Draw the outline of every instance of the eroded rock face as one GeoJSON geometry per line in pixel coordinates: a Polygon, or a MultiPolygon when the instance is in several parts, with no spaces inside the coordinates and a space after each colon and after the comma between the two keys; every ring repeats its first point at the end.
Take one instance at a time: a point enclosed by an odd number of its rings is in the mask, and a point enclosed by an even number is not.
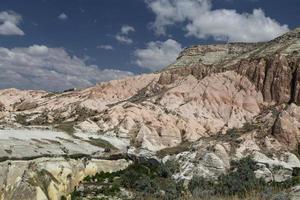
{"type": "MultiPolygon", "coordinates": [[[[283,182],[292,178],[294,170],[298,170],[300,167],[300,159],[294,154],[284,150],[284,146],[281,146],[280,151],[272,152],[266,150],[265,147],[260,144],[260,139],[256,138],[255,134],[249,132],[237,138],[238,144],[232,139],[228,141],[213,139],[203,139],[193,144],[190,151],[185,151],[181,153],[170,156],[166,156],[163,158],[163,162],[172,161],[179,163],[179,171],[172,176],[177,180],[190,180],[192,177],[197,176],[209,179],[216,180],[221,175],[230,170],[231,162],[247,157],[251,157],[257,164],[258,169],[254,172],[257,178],[261,178],[267,182],[283,182]]],[[[226,136],[218,136],[222,138],[226,136]]]]}
{"type": "Polygon", "coordinates": [[[299,145],[300,137],[300,107],[295,105],[296,104],[291,104],[280,114],[274,126],[273,133],[274,136],[290,150],[297,150],[299,145]]]}
{"type": "MultiPolygon", "coordinates": [[[[5,109],[11,113],[23,115],[30,115],[32,124],[44,124],[58,122],[72,118],[74,119],[83,118],[93,115],[106,109],[111,105],[125,100],[137,94],[138,92],[151,83],[157,81],[159,75],[155,74],[151,74],[119,80],[115,80],[110,82],[104,83],[79,91],[73,91],[61,93],[49,93],[42,91],[25,91],[13,89],[0,90],[0,101],[4,105],[5,109]]],[[[10,117],[14,117],[11,114],[10,117]]]]}
{"type": "Polygon", "coordinates": [[[251,44],[231,44],[221,45],[197,46],[189,48],[182,52],[177,61],[169,67],[170,70],[166,71],[162,76],[160,82],[171,82],[179,76],[185,76],[191,74],[200,79],[210,74],[229,70],[233,70],[246,77],[253,82],[257,89],[262,92],[265,101],[269,103],[272,102],[279,104],[293,102],[297,104],[300,104],[299,93],[299,80],[300,48],[300,29],[296,29],[274,40],[267,43],[251,44]]]}
{"type": "Polygon", "coordinates": [[[247,121],[260,112],[259,106],[262,102],[262,98],[261,94],[256,92],[254,87],[251,82],[234,72],[226,72],[212,75],[200,80],[197,79],[192,76],[188,76],[170,85],[168,89],[161,95],[150,97],[140,104],[130,103],[123,103],[109,109],[104,113],[94,117],[100,120],[97,123],[101,131],[117,135],[121,137],[129,137],[133,139],[137,145],[150,150],[155,151],[168,147],[176,146],[183,141],[195,141],[204,136],[214,135],[225,127],[240,127],[241,123],[247,121]]]}
{"type": "Polygon", "coordinates": [[[89,175],[93,175],[99,172],[112,172],[121,170],[126,168],[130,164],[125,160],[97,160],[93,159],[91,160],[81,159],[75,160],[71,159],[67,160],[62,158],[41,158],[36,160],[26,161],[8,161],[0,163],[0,173],[1,177],[0,182],[0,186],[1,190],[0,195],[0,199],[7,200],[21,199],[24,200],[31,200],[35,199],[40,200],[47,199],[56,200],[60,200],[62,196],[68,197],[69,195],[83,178],[89,175]]]}
{"type": "MultiPolygon", "coordinates": [[[[23,94],[19,98],[15,97],[14,104],[4,121],[13,125],[16,122],[23,125],[61,124],[73,122],[74,126],[83,131],[93,132],[97,134],[101,133],[105,135],[131,139],[136,146],[155,151],[168,147],[176,146],[183,141],[194,141],[204,136],[214,135],[223,129],[240,126],[260,112],[260,105],[263,101],[261,93],[256,91],[254,85],[246,78],[232,71],[213,74],[200,80],[191,75],[181,78],[170,84],[159,84],[158,75],[143,75],[137,78],[126,79],[122,81],[114,81],[110,83],[81,91],[76,91],[64,94],[51,95],[39,94],[33,98],[31,93],[23,94]],[[130,84],[138,80],[144,83],[137,89],[125,89],[124,93],[115,89],[130,84]],[[102,96],[105,91],[112,97],[102,96]],[[109,91],[116,94],[111,95],[109,91]],[[107,101],[111,97],[111,102],[107,101]]],[[[10,99],[11,94],[7,90],[1,99],[10,99]]]]}
{"type": "Polygon", "coordinates": [[[248,77],[251,81],[255,83],[256,87],[263,93],[264,99],[267,102],[276,102],[277,104],[293,102],[299,104],[298,98],[299,88],[299,83],[298,79],[299,75],[300,60],[295,61],[291,60],[283,55],[277,54],[269,58],[262,58],[255,60],[245,60],[241,61],[238,67],[237,71],[242,74],[248,77]]]}
{"type": "Polygon", "coordinates": [[[221,175],[226,173],[230,166],[229,163],[230,160],[226,151],[223,152],[226,153],[221,155],[213,152],[190,152],[186,151],[176,155],[176,156],[165,157],[163,160],[165,162],[170,161],[174,161],[179,163],[179,172],[172,176],[177,180],[190,180],[194,176],[198,176],[209,179],[217,179],[221,175]]]}

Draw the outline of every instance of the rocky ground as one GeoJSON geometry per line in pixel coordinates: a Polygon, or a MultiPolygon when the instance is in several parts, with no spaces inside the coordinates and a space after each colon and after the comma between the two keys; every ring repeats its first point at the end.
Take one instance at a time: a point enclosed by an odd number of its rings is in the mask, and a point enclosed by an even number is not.
{"type": "MultiPolygon", "coordinates": [[[[222,196],[230,199],[239,198],[259,189],[251,186],[264,182],[271,191],[271,195],[259,199],[271,199],[281,195],[288,199],[299,199],[298,177],[300,166],[299,154],[300,130],[300,28],[267,43],[247,44],[241,43],[193,46],[184,50],[179,56],[176,62],[159,72],[99,84],[93,87],[80,90],[52,93],[41,91],[23,91],[15,89],[0,90],[0,180],[1,184],[0,198],[5,199],[65,199],[120,198],[145,199],[145,194],[157,194],[152,198],[161,199],[192,199],[222,196]],[[237,175],[253,181],[252,185],[243,185],[236,181],[237,175]],[[128,184],[128,177],[134,171],[139,171],[132,184],[128,184]],[[145,187],[137,189],[135,184],[141,185],[139,176],[148,181],[145,187]],[[232,193],[224,194],[215,189],[220,186],[232,193]],[[233,189],[227,185],[241,185],[245,188],[233,189]],[[241,175],[236,172],[249,170],[249,173],[241,175]],[[253,167],[246,170],[241,167],[250,166],[253,161],[253,167]],[[152,182],[161,183],[154,187],[152,182]],[[282,185],[274,187],[274,182],[282,185]],[[207,191],[204,195],[198,191],[207,191]],[[166,182],[171,183],[166,189],[166,182]],[[207,185],[215,186],[207,189],[207,185]],[[232,164],[241,161],[239,165],[232,164]],[[172,167],[166,165],[172,162],[172,167]],[[114,172],[104,174],[99,172],[114,172]]],[[[267,187],[260,187],[260,192],[267,187]]]]}

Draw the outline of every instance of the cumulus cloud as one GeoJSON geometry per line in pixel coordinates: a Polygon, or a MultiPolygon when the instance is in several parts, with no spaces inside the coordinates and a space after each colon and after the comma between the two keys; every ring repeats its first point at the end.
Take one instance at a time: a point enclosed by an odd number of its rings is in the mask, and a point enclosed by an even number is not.
{"type": "Polygon", "coordinates": [[[69,55],[63,48],[51,48],[41,45],[34,45],[26,48],[17,48],[9,49],[0,47],[0,88],[4,88],[15,87],[23,89],[41,89],[55,91],[75,87],[79,88],[93,85],[96,83],[133,75],[131,72],[108,69],[100,70],[96,65],[87,65],[84,59],[69,55]]]}
{"type": "Polygon", "coordinates": [[[98,45],[97,48],[98,48],[106,50],[112,50],[115,48],[113,46],[109,45],[98,45]]]}
{"type": "Polygon", "coordinates": [[[31,55],[36,56],[40,56],[45,55],[49,52],[49,48],[43,45],[32,45],[34,46],[30,46],[28,49],[28,53],[31,55]]]}
{"type": "Polygon", "coordinates": [[[134,27],[127,25],[123,25],[121,28],[120,32],[115,36],[116,40],[120,42],[121,43],[128,44],[132,44],[133,42],[133,40],[127,36],[131,33],[129,32],[135,32],[135,31],[134,27]]]}
{"type": "Polygon", "coordinates": [[[68,18],[68,17],[65,13],[61,13],[58,17],[58,19],[63,20],[67,20],[68,18]]]}
{"type": "Polygon", "coordinates": [[[259,9],[255,9],[250,13],[239,13],[235,10],[223,9],[212,9],[212,0],[145,0],[150,9],[155,13],[156,17],[155,21],[151,25],[157,34],[162,35],[166,34],[166,28],[180,22],[184,25],[187,36],[194,36],[201,39],[212,37],[216,40],[235,42],[239,41],[246,42],[253,42],[266,41],[274,38],[288,31],[288,26],[279,24],[276,20],[267,17],[263,10],[259,9]]]}
{"type": "Polygon", "coordinates": [[[164,42],[157,41],[155,42],[150,42],[148,43],[146,48],[144,49],[137,49],[134,53],[134,54],[136,58],[135,63],[141,67],[147,68],[153,70],[158,70],[163,68],[175,61],[177,57],[182,50],[181,44],[174,40],[170,39],[169,39],[164,42]]]}
{"type": "Polygon", "coordinates": [[[12,11],[3,11],[1,12],[0,13],[0,35],[22,35],[26,34],[17,26],[21,23],[22,19],[21,15],[18,14],[12,11]]]}

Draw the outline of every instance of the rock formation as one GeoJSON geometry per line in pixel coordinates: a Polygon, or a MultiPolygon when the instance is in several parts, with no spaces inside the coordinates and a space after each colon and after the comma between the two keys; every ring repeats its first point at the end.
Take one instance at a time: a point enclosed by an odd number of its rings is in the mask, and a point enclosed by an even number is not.
{"type": "Polygon", "coordinates": [[[0,178],[2,199],[58,199],[63,195],[67,196],[74,187],[86,176],[102,171],[123,169],[130,163],[122,159],[135,157],[152,158],[163,161],[174,160],[179,163],[180,169],[173,177],[178,180],[190,180],[194,175],[214,179],[230,170],[230,161],[252,156],[259,167],[255,172],[257,177],[270,181],[282,182],[290,178],[294,170],[300,168],[300,161],[294,153],[299,151],[300,131],[300,29],[296,29],[270,42],[253,44],[239,43],[195,46],[185,49],[179,56],[176,62],[159,72],[102,83],[86,89],[53,93],[42,91],[23,91],[16,89],[0,90],[0,145],[1,157],[0,178]],[[42,172],[42,178],[37,177],[42,172]]]}

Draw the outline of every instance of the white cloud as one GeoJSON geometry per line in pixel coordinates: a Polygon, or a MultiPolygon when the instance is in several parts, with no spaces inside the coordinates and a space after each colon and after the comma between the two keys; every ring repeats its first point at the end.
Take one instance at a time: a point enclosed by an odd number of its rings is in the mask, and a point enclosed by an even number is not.
{"type": "Polygon", "coordinates": [[[150,9],[156,14],[156,19],[153,23],[152,26],[157,34],[166,34],[166,28],[177,23],[183,24],[187,33],[187,36],[194,36],[201,39],[212,36],[214,39],[233,42],[239,41],[248,42],[254,42],[270,40],[288,31],[288,26],[279,24],[277,21],[266,16],[263,10],[259,9],[254,9],[252,13],[239,13],[235,10],[223,9],[217,9],[213,10],[212,7],[211,0],[145,0],[150,9]]]}
{"type": "Polygon", "coordinates": [[[22,19],[21,15],[18,14],[12,11],[3,11],[1,12],[0,13],[0,35],[25,35],[25,33],[17,26],[21,23],[22,19]]]}
{"type": "Polygon", "coordinates": [[[120,32],[115,36],[116,40],[120,42],[121,43],[128,44],[132,44],[133,42],[134,41],[130,38],[128,36],[130,32],[135,32],[135,28],[131,26],[127,25],[123,25],[121,28],[120,32]]]}
{"type": "Polygon", "coordinates": [[[133,42],[133,40],[126,36],[120,35],[116,35],[116,37],[117,41],[118,41],[125,44],[132,44],[133,42]]]}
{"type": "Polygon", "coordinates": [[[169,39],[164,42],[157,41],[155,42],[150,42],[147,44],[147,48],[143,49],[137,49],[134,54],[136,58],[135,63],[141,67],[147,68],[153,70],[157,70],[161,69],[174,62],[179,54],[182,50],[181,44],[174,40],[170,39],[169,39]]]}
{"type": "Polygon", "coordinates": [[[127,25],[123,25],[121,28],[121,33],[125,35],[127,35],[131,32],[134,32],[135,30],[135,28],[131,26],[127,25]]]}
{"type": "Polygon", "coordinates": [[[57,17],[61,20],[67,20],[68,18],[68,16],[64,13],[62,13],[57,17]]]}
{"type": "Polygon", "coordinates": [[[30,89],[61,90],[75,87],[79,88],[93,85],[98,82],[108,81],[108,80],[121,78],[121,77],[133,75],[131,72],[108,69],[102,70],[98,69],[98,67],[94,65],[87,65],[84,59],[81,59],[75,56],[71,56],[62,48],[50,48],[46,46],[33,45],[27,48],[17,48],[9,49],[0,47],[0,88],[4,88],[15,87],[23,89],[30,89]]]}
{"type": "Polygon", "coordinates": [[[109,45],[98,45],[97,48],[108,50],[112,50],[115,48],[113,46],[109,45]]]}
{"type": "Polygon", "coordinates": [[[43,45],[32,45],[34,46],[30,46],[28,49],[28,53],[32,55],[40,56],[47,55],[49,51],[49,48],[43,45]]]}

